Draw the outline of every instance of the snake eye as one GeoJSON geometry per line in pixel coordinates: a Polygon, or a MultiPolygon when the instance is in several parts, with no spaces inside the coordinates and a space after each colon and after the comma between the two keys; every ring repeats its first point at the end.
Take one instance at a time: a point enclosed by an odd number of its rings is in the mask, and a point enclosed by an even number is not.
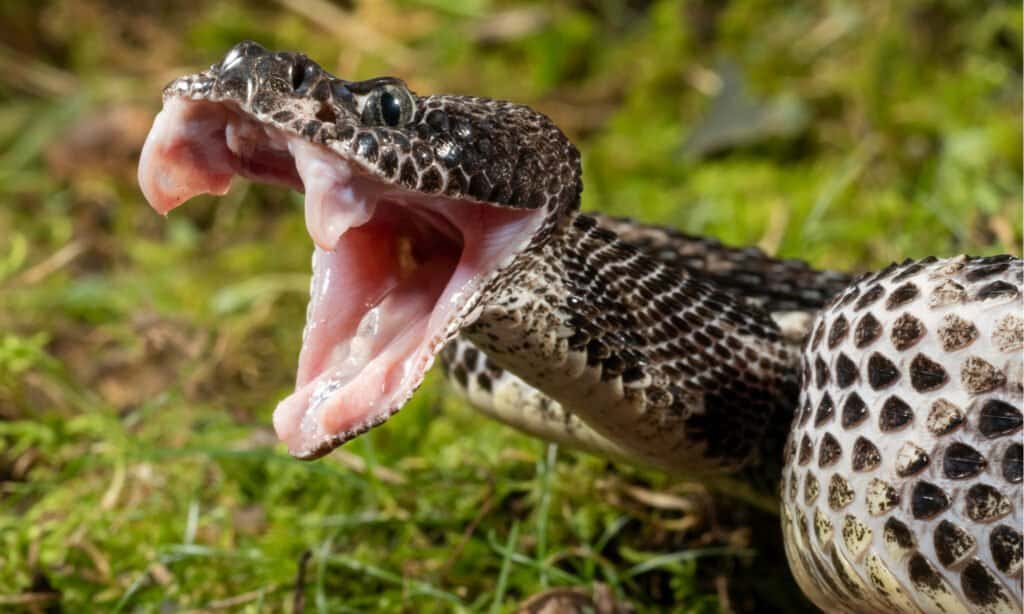
{"type": "Polygon", "coordinates": [[[400,86],[389,84],[380,87],[370,93],[364,105],[362,114],[364,123],[371,125],[384,125],[392,127],[397,127],[410,121],[414,109],[414,105],[411,94],[400,86]]]}
{"type": "Polygon", "coordinates": [[[392,126],[397,126],[401,118],[401,106],[399,101],[389,92],[385,92],[380,95],[379,102],[381,116],[385,124],[392,126]]]}
{"type": "Polygon", "coordinates": [[[318,67],[304,58],[300,58],[289,68],[292,88],[295,93],[300,94],[305,94],[314,83],[315,85],[318,75],[318,67]]]}

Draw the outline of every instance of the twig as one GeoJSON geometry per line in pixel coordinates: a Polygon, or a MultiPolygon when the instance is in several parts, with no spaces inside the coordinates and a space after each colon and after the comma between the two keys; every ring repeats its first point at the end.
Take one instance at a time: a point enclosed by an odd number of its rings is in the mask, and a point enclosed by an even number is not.
{"type": "Polygon", "coordinates": [[[75,240],[63,246],[44,260],[25,271],[15,281],[30,285],[41,281],[53,273],[59,270],[71,262],[83,253],[87,246],[83,241],[75,240]]]}
{"type": "Polygon", "coordinates": [[[73,74],[23,55],[5,46],[0,45],[0,73],[3,77],[0,81],[14,89],[18,89],[34,95],[41,95],[55,98],[70,95],[79,88],[79,81],[73,74]]]}
{"type": "Polygon", "coordinates": [[[312,551],[308,549],[302,553],[298,562],[298,567],[296,575],[295,588],[293,602],[293,614],[303,614],[305,605],[305,582],[308,563],[312,556],[312,551]]]}
{"type": "Polygon", "coordinates": [[[44,603],[60,598],[60,594],[55,592],[36,592],[34,593],[25,593],[10,595],[0,595],[0,605],[26,605],[44,603]]]}
{"type": "Polygon", "coordinates": [[[494,489],[493,484],[490,484],[482,505],[477,513],[464,530],[459,542],[452,551],[450,555],[440,568],[440,577],[445,578],[449,570],[459,559],[463,551],[477,528],[484,518],[489,514],[493,507],[494,503],[494,489]]]}

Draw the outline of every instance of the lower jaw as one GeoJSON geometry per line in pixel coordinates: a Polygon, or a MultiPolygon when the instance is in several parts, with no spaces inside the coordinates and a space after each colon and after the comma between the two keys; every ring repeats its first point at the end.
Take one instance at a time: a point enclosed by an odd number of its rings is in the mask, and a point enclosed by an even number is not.
{"type": "Polygon", "coordinates": [[[274,413],[274,425],[280,439],[286,443],[294,456],[313,459],[381,422],[401,407],[421,380],[439,346],[447,339],[434,318],[444,318],[437,303],[457,269],[461,253],[455,244],[438,244],[428,258],[418,261],[413,254],[412,239],[376,219],[363,226],[348,230],[331,252],[316,247],[314,254],[310,301],[296,380],[296,391],[280,403],[274,413]]]}
{"type": "Polygon", "coordinates": [[[294,456],[307,459],[318,457],[392,416],[411,397],[443,345],[474,318],[470,312],[483,285],[523,247],[541,219],[533,212],[499,209],[475,203],[444,202],[445,212],[434,210],[438,203],[396,202],[383,198],[376,203],[373,216],[365,224],[346,230],[331,252],[318,247],[315,251],[310,303],[296,378],[296,391],[280,403],[274,413],[275,430],[294,456]]]}

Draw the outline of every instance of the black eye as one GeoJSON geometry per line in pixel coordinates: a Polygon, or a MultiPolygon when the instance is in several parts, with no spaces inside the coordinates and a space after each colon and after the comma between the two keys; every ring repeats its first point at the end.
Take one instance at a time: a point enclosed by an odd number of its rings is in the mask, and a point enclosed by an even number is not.
{"type": "Polygon", "coordinates": [[[361,114],[361,121],[368,126],[377,126],[400,127],[410,122],[415,112],[415,102],[412,94],[400,84],[386,83],[380,83],[381,79],[365,82],[348,82],[348,89],[358,94],[365,94],[361,114]]]}
{"type": "Polygon", "coordinates": [[[305,93],[314,82],[317,76],[317,65],[299,60],[291,69],[292,89],[299,94],[305,93]]]}
{"type": "Polygon", "coordinates": [[[389,92],[385,91],[380,96],[379,100],[381,119],[389,126],[396,126],[400,123],[402,112],[400,101],[393,95],[389,92]]]}

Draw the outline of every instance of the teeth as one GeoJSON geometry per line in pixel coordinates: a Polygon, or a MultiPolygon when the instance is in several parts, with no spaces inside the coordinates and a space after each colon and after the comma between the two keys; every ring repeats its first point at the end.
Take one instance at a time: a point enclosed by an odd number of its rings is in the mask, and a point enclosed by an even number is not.
{"type": "Polygon", "coordinates": [[[367,312],[358,325],[356,334],[351,341],[351,353],[348,359],[352,362],[359,365],[364,364],[370,357],[372,348],[372,344],[380,328],[380,306],[376,306],[367,312]]]}
{"type": "Polygon", "coordinates": [[[322,432],[323,428],[322,406],[333,394],[351,381],[370,361],[375,338],[380,328],[380,306],[370,310],[359,323],[356,334],[352,339],[344,341],[333,349],[329,364],[341,365],[334,370],[330,377],[317,383],[300,424],[300,432],[310,435],[322,432]]]}
{"type": "Polygon", "coordinates": [[[353,174],[351,168],[342,162],[335,155],[297,137],[288,140],[288,148],[295,161],[296,169],[303,181],[305,193],[305,217],[307,229],[315,244],[324,250],[333,251],[338,239],[350,228],[365,224],[373,214],[375,202],[357,193],[353,186],[353,174]]]}
{"type": "Polygon", "coordinates": [[[236,155],[242,158],[260,148],[275,150],[283,150],[285,146],[279,142],[281,138],[263,127],[248,121],[241,120],[237,117],[230,117],[225,128],[225,143],[229,150],[236,155]]]}
{"type": "Polygon", "coordinates": [[[240,153],[241,145],[241,140],[239,124],[236,120],[229,120],[225,130],[225,142],[229,150],[233,153],[237,155],[240,153]]]}

